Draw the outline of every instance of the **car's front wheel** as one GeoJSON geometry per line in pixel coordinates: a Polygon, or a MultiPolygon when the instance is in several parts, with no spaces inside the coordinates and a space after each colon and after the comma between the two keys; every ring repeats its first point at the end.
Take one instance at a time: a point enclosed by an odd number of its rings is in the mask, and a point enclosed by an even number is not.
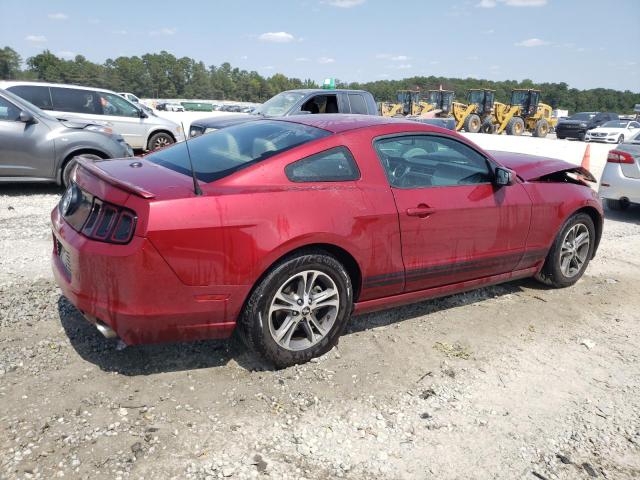
{"type": "Polygon", "coordinates": [[[238,328],[243,339],[248,346],[277,367],[281,368],[306,362],[329,351],[336,343],[348,320],[352,307],[352,289],[350,277],[340,262],[326,253],[318,251],[298,255],[282,262],[272,269],[260,282],[252,292],[240,316],[238,328]]]}
{"type": "Polygon", "coordinates": [[[595,228],[592,218],[586,213],[576,213],[567,220],[558,234],[548,254],[541,271],[536,275],[536,279],[545,284],[557,288],[561,288],[573,285],[580,279],[593,255],[593,250],[595,246],[595,228]]]}

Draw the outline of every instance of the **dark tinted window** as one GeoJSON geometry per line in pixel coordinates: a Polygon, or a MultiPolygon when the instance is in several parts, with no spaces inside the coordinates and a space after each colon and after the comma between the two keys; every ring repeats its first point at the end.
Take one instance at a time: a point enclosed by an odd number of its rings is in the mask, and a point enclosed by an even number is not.
{"type": "Polygon", "coordinates": [[[15,121],[19,120],[20,109],[15,106],[11,103],[0,97],[0,121],[15,121]]]}
{"type": "Polygon", "coordinates": [[[285,170],[287,177],[294,182],[333,182],[357,180],[360,176],[356,163],[348,149],[344,147],[337,147],[311,156],[295,162],[287,166],[285,170]]]}
{"type": "Polygon", "coordinates": [[[358,114],[368,114],[366,103],[363,95],[359,94],[350,94],[348,95],[351,108],[351,113],[358,114]]]}
{"type": "Polygon", "coordinates": [[[384,167],[391,186],[398,188],[416,188],[467,185],[486,183],[491,182],[493,178],[487,161],[482,155],[459,141],[450,138],[430,135],[409,135],[405,136],[377,140],[374,145],[380,159],[384,167]]]}
{"type": "Polygon", "coordinates": [[[330,135],[330,132],[313,127],[290,122],[266,120],[245,123],[229,127],[199,136],[187,142],[181,142],[145,157],[150,161],[186,175],[191,174],[187,149],[188,145],[197,178],[204,182],[210,182],[224,177],[236,171],[307,142],[330,135]]]}
{"type": "Polygon", "coordinates": [[[69,88],[51,87],[51,94],[53,102],[53,109],[57,111],[90,114],[101,114],[102,112],[98,93],[90,90],[85,90],[69,88]]]}
{"type": "Polygon", "coordinates": [[[301,107],[301,111],[306,111],[313,114],[334,113],[339,113],[336,95],[315,95],[304,103],[301,107]]]}
{"type": "Polygon", "coordinates": [[[42,109],[46,110],[50,110],[53,108],[49,91],[49,87],[44,86],[26,85],[20,86],[13,86],[6,89],[42,109]]]}

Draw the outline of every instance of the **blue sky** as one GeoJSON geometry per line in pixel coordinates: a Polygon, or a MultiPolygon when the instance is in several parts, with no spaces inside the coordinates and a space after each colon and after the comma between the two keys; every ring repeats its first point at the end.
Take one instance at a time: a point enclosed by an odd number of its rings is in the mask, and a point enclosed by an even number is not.
{"type": "Polygon", "coordinates": [[[224,62],[269,76],[276,72],[319,81],[328,76],[346,81],[361,81],[402,78],[417,75],[434,75],[483,78],[494,80],[531,78],[535,81],[565,82],[576,88],[606,87],[640,92],[640,0],[297,0],[125,1],[94,2],[71,0],[0,0],[0,46],[12,46],[25,58],[46,49],[69,59],[78,53],[93,61],[166,50],[178,56],[189,56],[216,65],[224,62]]]}

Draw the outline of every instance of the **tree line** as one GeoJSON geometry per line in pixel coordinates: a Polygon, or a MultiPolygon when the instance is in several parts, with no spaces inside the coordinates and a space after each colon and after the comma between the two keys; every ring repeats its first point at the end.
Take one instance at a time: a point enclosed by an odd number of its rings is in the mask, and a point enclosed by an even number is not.
{"type": "MultiPolygon", "coordinates": [[[[189,57],[177,57],[165,51],[155,54],[108,59],[102,64],[91,62],[81,55],[71,59],[60,58],[47,50],[26,59],[24,66],[20,55],[8,46],[0,49],[0,79],[18,79],[87,85],[119,91],[131,92],[142,98],[186,98],[231,100],[253,102],[261,102],[284,90],[300,88],[318,88],[317,83],[310,79],[291,78],[279,73],[266,78],[255,71],[242,70],[225,62],[219,66],[208,66],[189,57]]],[[[464,102],[467,90],[473,88],[489,88],[496,91],[496,100],[508,103],[511,89],[518,88],[534,88],[542,91],[542,100],[555,108],[567,109],[571,112],[582,111],[612,111],[622,113],[632,113],[635,104],[640,104],[640,93],[601,88],[582,90],[571,88],[565,83],[536,83],[528,79],[520,81],[511,80],[497,81],[469,78],[452,78],[432,76],[417,76],[400,80],[383,80],[361,83],[336,82],[338,87],[363,89],[371,92],[378,101],[395,101],[397,90],[418,88],[423,91],[440,88],[455,91],[456,98],[464,102]]]]}

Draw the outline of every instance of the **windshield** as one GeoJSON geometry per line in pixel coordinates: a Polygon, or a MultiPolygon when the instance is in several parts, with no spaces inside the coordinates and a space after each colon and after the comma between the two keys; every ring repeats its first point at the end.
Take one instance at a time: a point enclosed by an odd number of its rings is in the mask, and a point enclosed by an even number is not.
{"type": "Polygon", "coordinates": [[[4,95],[13,102],[17,104],[22,108],[25,108],[38,115],[39,116],[49,120],[56,121],[56,119],[35,105],[18,96],[7,90],[3,90],[4,95]]]}
{"type": "Polygon", "coordinates": [[[577,113],[567,118],[570,120],[587,121],[588,121],[594,118],[595,117],[595,113],[583,112],[581,113],[577,113]]]}
{"type": "Polygon", "coordinates": [[[283,92],[273,97],[259,107],[254,113],[263,115],[269,117],[276,117],[285,115],[295,104],[305,96],[302,92],[283,92]]]}
{"type": "Polygon", "coordinates": [[[527,103],[528,97],[529,96],[528,91],[513,91],[512,94],[511,105],[524,105],[527,103]]]}
{"type": "Polygon", "coordinates": [[[182,142],[148,155],[146,159],[170,169],[190,176],[189,151],[197,179],[204,182],[211,182],[227,176],[234,172],[295,147],[329,135],[328,131],[317,128],[290,122],[263,120],[232,126],[200,136],[188,141],[189,152],[187,149],[187,142],[182,142]]]}
{"type": "Polygon", "coordinates": [[[604,123],[601,127],[606,128],[626,128],[629,122],[615,120],[613,121],[609,121],[604,123]]]}
{"type": "Polygon", "coordinates": [[[468,95],[468,102],[471,104],[482,104],[484,101],[484,91],[470,91],[468,95]]]}

